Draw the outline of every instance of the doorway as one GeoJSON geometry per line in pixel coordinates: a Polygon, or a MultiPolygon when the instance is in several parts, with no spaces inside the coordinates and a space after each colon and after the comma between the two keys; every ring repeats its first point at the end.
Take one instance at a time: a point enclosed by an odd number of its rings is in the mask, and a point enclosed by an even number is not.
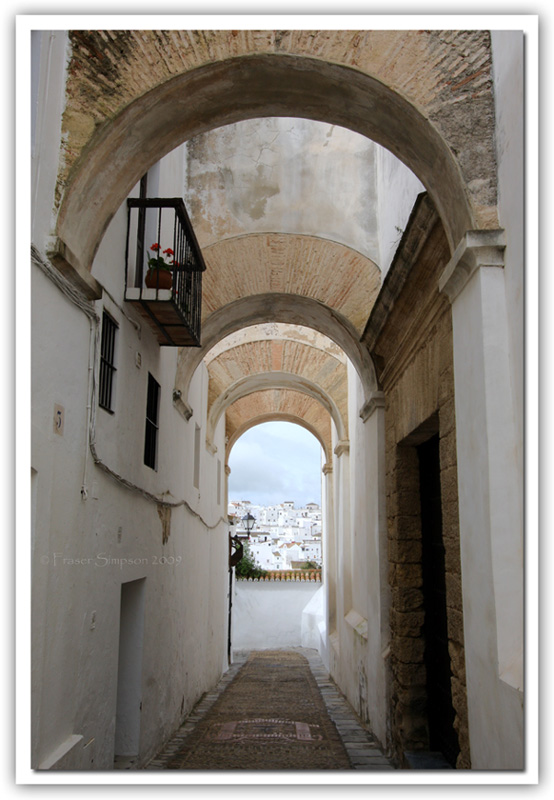
{"type": "Polygon", "coordinates": [[[144,631],[144,607],[146,578],[135,580],[121,584],[120,622],[115,741],[115,758],[130,758],[138,756],[140,741],[140,727],[142,704],[142,662],[144,631]]]}
{"type": "Polygon", "coordinates": [[[445,566],[445,550],[443,540],[441,500],[439,436],[436,434],[416,448],[418,456],[421,517],[423,598],[425,617],[423,632],[425,642],[424,659],[426,671],[426,682],[430,749],[441,753],[454,768],[460,750],[457,734],[454,728],[455,713],[452,702],[451,680],[452,674],[448,642],[445,566]]]}

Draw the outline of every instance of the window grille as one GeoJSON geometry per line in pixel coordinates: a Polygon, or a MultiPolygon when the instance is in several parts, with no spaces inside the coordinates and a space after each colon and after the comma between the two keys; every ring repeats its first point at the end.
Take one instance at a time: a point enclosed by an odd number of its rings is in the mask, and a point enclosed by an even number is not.
{"type": "Polygon", "coordinates": [[[104,310],[103,314],[102,325],[100,362],[99,385],[99,405],[104,409],[113,413],[113,409],[112,405],[113,395],[114,379],[116,370],[115,363],[115,341],[117,325],[111,317],[104,310]]]}
{"type": "Polygon", "coordinates": [[[158,428],[159,400],[160,386],[149,372],[148,377],[147,402],[144,453],[144,464],[149,467],[155,470],[157,469],[157,448],[158,428]]]}

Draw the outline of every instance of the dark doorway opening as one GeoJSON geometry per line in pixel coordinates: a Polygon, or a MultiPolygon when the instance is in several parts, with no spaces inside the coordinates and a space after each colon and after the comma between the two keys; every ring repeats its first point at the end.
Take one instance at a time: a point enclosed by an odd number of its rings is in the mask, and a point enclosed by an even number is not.
{"type": "Polygon", "coordinates": [[[429,744],[431,750],[440,751],[453,768],[460,750],[454,723],[455,714],[452,702],[451,680],[452,675],[448,644],[445,566],[445,551],[443,541],[441,501],[439,437],[437,433],[417,448],[419,464],[422,543],[422,564],[425,619],[423,631],[425,642],[424,658],[427,676],[426,683],[428,706],[429,744]]]}
{"type": "Polygon", "coordinates": [[[142,662],[144,631],[145,577],[134,581],[122,583],[121,592],[119,646],[115,740],[115,761],[135,757],[139,755],[142,702],[142,662]]]}

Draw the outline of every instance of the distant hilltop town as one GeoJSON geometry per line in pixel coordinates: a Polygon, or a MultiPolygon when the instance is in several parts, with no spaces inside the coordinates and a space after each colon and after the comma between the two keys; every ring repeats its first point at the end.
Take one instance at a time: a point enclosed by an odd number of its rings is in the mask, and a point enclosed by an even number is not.
{"type": "Polygon", "coordinates": [[[256,520],[248,539],[250,551],[258,566],[267,571],[300,569],[308,563],[321,566],[322,556],[321,533],[322,533],[321,510],[317,503],[308,503],[305,507],[296,509],[293,501],[286,501],[277,505],[267,506],[253,505],[247,500],[229,502],[228,511],[232,531],[240,537],[247,537],[247,532],[242,518],[250,513],[256,520]]]}

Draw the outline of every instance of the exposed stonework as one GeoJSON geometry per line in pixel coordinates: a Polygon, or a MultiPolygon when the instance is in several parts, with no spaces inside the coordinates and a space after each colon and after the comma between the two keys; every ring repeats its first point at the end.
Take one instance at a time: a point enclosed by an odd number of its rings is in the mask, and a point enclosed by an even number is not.
{"type": "Polygon", "coordinates": [[[391,268],[389,284],[397,288],[383,293],[386,309],[378,301],[365,333],[377,364],[385,396],[387,509],[389,546],[389,580],[391,588],[391,645],[393,745],[399,758],[408,750],[429,749],[427,720],[422,559],[422,536],[418,456],[416,447],[434,433],[440,435],[440,479],[443,541],[445,552],[447,623],[452,675],[452,701],[456,716],[454,724],[460,748],[456,768],[470,768],[465,671],[458,508],[451,310],[438,291],[438,276],[448,257],[448,247],[440,224],[429,211],[428,201],[424,197],[412,217],[412,230],[408,231],[397,254],[396,268],[403,270],[401,280],[394,277],[395,263],[391,268]]]}
{"type": "MultiPolygon", "coordinates": [[[[411,97],[415,105],[428,113],[434,124],[449,134],[454,151],[464,158],[463,166],[475,167],[483,157],[477,148],[468,148],[467,129],[475,140],[475,125],[480,124],[481,139],[488,142],[488,155],[494,158],[491,131],[492,114],[489,33],[484,31],[160,31],[70,31],[72,49],[67,108],[64,123],[66,137],[66,166],[70,167],[99,126],[123,109],[139,95],[181,73],[218,60],[265,53],[300,55],[350,66],[375,76],[403,96],[411,97]],[[461,111],[462,106],[469,122],[458,131],[454,125],[461,111]]],[[[481,178],[480,194],[487,205],[495,202],[493,185],[488,167],[481,178]]]]}
{"type": "Polygon", "coordinates": [[[94,253],[107,224],[129,191],[148,167],[183,141],[218,126],[260,116],[302,116],[355,130],[383,145],[406,163],[430,191],[442,219],[452,250],[468,228],[497,227],[493,103],[489,31],[128,31],[70,31],[71,54],[57,194],[61,199],[57,233],[75,268],[90,269],[94,253]]]}
{"type": "MultiPolygon", "coordinates": [[[[32,185],[33,292],[33,443],[31,461],[34,548],[32,768],[111,769],[124,739],[132,735],[139,769],[217,679],[232,652],[226,513],[230,450],[245,430],[270,419],[296,422],[316,436],[324,452],[321,513],[324,575],[313,633],[334,679],[379,740],[402,761],[437,749],[461,768],[517,770],[526,766],[522,661],[523,566],[521,436],[517,436],[521,392],[523,95],[525,55],[523,31],[35,31],[31,37],[33,122],[32,185]],[[200,347],[162,351],[125,290],[140,228],[127,230],[126,198],[148,168],[148,194],[169,198],[184,193],[207,263],[200,347]],[[127,559],[80,581],[75,570],[46,569],[44,551],[80,555],[101,550],[127,559]],[[144,406],[157,431],[157,470],[143,463],[144,406]],[[64,438],[52,431],[52,386],[66,411],[64,438]],[[103,310],[117,326],[115,349],[99,333],[103,310]],[[139,702],[126,697],[130,677],[144,706],[130,726],[121,721],[139,702]],[[93,329],[82,301],[74,286],[97,303],[93,329]],[[105,404],[106,376],[116,370],[114,403],[105,404]],[[150,375],[161,388],[154,416],[150,375]],[[121,650],[128,650],[130,670],[122,671],[121,650]],[[435,617],[440,617],[440,636],[428,632],[435,617]],[[437,709],[449,710],[436,726],[437,709]]],[[[147,223],[144,245],[154,243],[147,223]]]]}
{"type": "MultiPolygon", "coordinates": [[[[260,374],[247,376],[233,383],[224,393],[218,397],[212,406],[208,415],[206,440],[209,447],[216,432],[217,423],[228,407],[239,400],[252,394],[272,390],[291,390],[305,395],[312,398],[320,404],[333,421],[338,435],[344,438],[345,432],[344,424],[338,408],[331,398],[321,387],[302,376],[291,373],[268,371],[260,374]]],[[[276,396],[276,413],[280,413],[280,399],[276,396]]]]}
{"type": "Polygon", "coordinates": [[[171,531],[171,508],[166,506],[160,506],[160,504],[157,508],[158,513],[162,526],[162,544],[166,544],[169,539],[171,531]]]}

